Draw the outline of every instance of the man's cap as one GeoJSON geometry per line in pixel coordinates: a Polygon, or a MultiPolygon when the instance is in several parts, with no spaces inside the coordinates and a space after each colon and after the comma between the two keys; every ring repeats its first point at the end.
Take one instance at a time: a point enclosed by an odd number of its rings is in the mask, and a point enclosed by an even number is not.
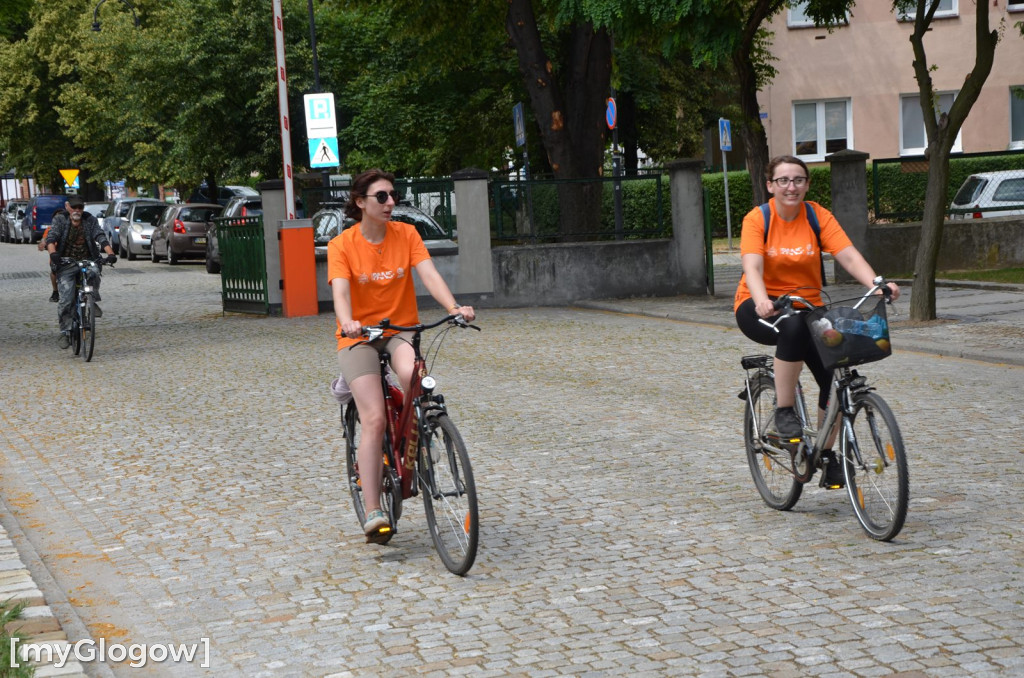
{"type": "Polygon", "coordinates": [[[84,207],[85,202],[81,196],[75,195],[68,195],[66,201],[71,207],[84,207]]]}

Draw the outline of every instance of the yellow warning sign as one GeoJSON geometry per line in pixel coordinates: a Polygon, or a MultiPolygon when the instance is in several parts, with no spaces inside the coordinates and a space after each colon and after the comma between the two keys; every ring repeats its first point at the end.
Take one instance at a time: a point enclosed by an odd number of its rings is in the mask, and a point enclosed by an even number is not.
{"type": "Polygon", "coordinates": [[[79,169],[63,169],[59,170],[67,185],[70,187],[75,185],[79,173],[79,169]]]}

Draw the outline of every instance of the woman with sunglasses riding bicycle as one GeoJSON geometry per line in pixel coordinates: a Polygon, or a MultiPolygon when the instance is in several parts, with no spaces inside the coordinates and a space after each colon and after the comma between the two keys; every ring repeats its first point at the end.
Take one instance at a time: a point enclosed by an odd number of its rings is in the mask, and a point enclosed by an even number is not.
{"type": "MultiPolygon", "coordinates": [[[[824,369],[802,315],[796,315],[779,322],[778,333],[758,321],[778,315],[773,303],[779,296],[800,288],[799,295],[821,306],[820,289],[823,285],[822,250],[827,251],[855,280],[870,288],[876,273],[853,244],[833,215],[815,202],[804,203],[810,182],[808,168],[802,160],[792,156],[778,156],[770,162],[766,171],[767,189],[772,195],[766,212],[759,207],[752,210],[744,217],[740,243],[743,273],[735,297],[734,308],[737,325],[747,337],[760,344],[776,346],[774,365],[777,406],[775,424],[780,437],[790,439],[802,436],[800,420],[794,410],[796,387],[803,363],[807,364],[820,388],[818,421],[820,425],[826,409],[832,374],[824,369]]],[[[830,461],[827,474],[842,478],[842,468],[830,461]]],[[[894,300],[899,297],[899,286],[888,282],[894,300]]]]}
{"type": "Polygon", "coordinates": [[[394,175],[373,168],[357,176],[353,181],[345,214],[358,222],[331,240],[327,248],[328,271],[337,323],[337,353],[341,372],[350,389],[359,413],[361,433],[357,454],[366,512],[364,530],[368,541],[373,541],[389,523],[380,506],[381,452],[385,428],[385,406],[380,386],[379,353],[387,350],[391,356],[391,368],[397,375],[403,390],[408,391],[413,375],[414,352],[407,340],[408,334],[382,338],[372,344],[360,344],[363,325],[376,325],[386,317],[395,325],[410,326],[420,323],[412,274],[414,268],[427,291],[449,314],[460,314],[469,322],[475,318],[474,308],[459,304],[435,267],[422,240],[414,226],[391,220],[392,211],[400,197],[394,188],[394,175]]]}

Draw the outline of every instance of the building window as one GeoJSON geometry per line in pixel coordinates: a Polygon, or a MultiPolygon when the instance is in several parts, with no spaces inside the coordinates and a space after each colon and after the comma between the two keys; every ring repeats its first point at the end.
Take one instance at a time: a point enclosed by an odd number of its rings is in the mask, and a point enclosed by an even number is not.
{"type": "MultiPolygon", "coordinates": [[[[804,0],[796,3],[792,7],[788,9],[787,18],[787,26],[791,28],[796,28],[815,27],[815,22],[806,12],[808,1],[804,0]]],[[[846,14],[844,20],[839,23],[843,24],[848,24],[849,17],[846,14]]]]}
{"type": "MultiPolygon", "coordinates": [[[[901,95],[900,155],[924,155],[927,144],[927,137],[918,94],[901,95]]],[[[937,94],[940,113],[945,113],[949,111],[956,94],[952,92],[946,92],[937,94]]],[[[961,134],[959,131],[951,152],[962,152],[961,134]]]]}
{"type": "Polygon", "coordinates": [[[826,155],[852,147],[852,124],[851,105],[849,99],[818,101],[793,103],[793,126],[794,154],[806,161],[822,161],[826,155]]]}
{"type": "Polygon", "coordinates": [[[1010,87],[1010,149],[1015,150],[1024,149],[1024,86],[1010,87]]]}
{"type": "Polygon", "coordinates": [[[1007,10],[1011,12],[1024,11],[1024,1],[1011,1],[1007,3],[1007,10]]]}
{"type": "MultiPolygon", "coordinates": [[[[939,0],[938,6],[934,14],[934,18],[958,17],[958,0],[939,0]]],[[[916,16],[916,9],[913,5],[905,11],[899,11],[898,16],[898,21],[913,21],[916,16]]]]}

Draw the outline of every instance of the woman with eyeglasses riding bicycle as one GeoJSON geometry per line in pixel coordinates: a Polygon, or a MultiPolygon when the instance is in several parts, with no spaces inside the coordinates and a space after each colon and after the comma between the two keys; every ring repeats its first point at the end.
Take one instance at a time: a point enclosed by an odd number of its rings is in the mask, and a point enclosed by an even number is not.
{"type": "Polygon", "coordinates": [[[380,508],[381,452],[386,422],[384,401],[380,385],[379,353],[386,351],[391,354],[391,368],[397,375],[402,388],[407,392],[413,376],[414,351],[406,340],[411,333],[383,338],[371,344],[360,344],[363,325],[376,325],[386,317],[395,325],[410,326],[420,323],[412,274],[414,268],[430,295],[450,314],[460,314],[469,322],[475,318],[474,308],[459,304],[434,265],[422,240],[413,225],[391,220],[392,211],[400,197],[394,188],[394,175],[374,168],[357,176],[353,181],[345,214],[358,222],[331,240],[327,248],[328,274],[336,316],[337,354],[341,372],[350,389],[359,413],[361,432],[357,455],[366,513],[364,532],[371,543],[389,521],[380,508]]]}
{"type": "MultiPolygon", "coordinates": [[[[740,243],[743,273],[735,297],[734,308],[737,325],[746,336],[759,344],[776,346],[774,365],[777,406],[775,424],[780,437],[790,439],[802,436],[800,420],[794,410],[797,382],[804,362],[808,365],[820,389],[818,423],[822,421],[827,404],[832,375],[822,364],[802,315],[796,315],[779,322],[778,333],[758,321],[779,314],[772,304],[776,298],[799,288],[799,295],[821,306],[820,288],[825,284],[821,256],[826,250],[855,280],[870,288],[876,273],[850,240],[832,213],[816,203],[804,201],[810,184],[808,168],[802,160],[792,156],[778,156],[771,161],[766,170],[767,190],[773,196],[766,205],[753,209],[744,217],[740,243]]],[[[842,469],[832,455],[826,472],[831,479],[842,478],[842,469]]],[[[888,283],[895,300],[901,292],[896,283],[888,283]]]]}

